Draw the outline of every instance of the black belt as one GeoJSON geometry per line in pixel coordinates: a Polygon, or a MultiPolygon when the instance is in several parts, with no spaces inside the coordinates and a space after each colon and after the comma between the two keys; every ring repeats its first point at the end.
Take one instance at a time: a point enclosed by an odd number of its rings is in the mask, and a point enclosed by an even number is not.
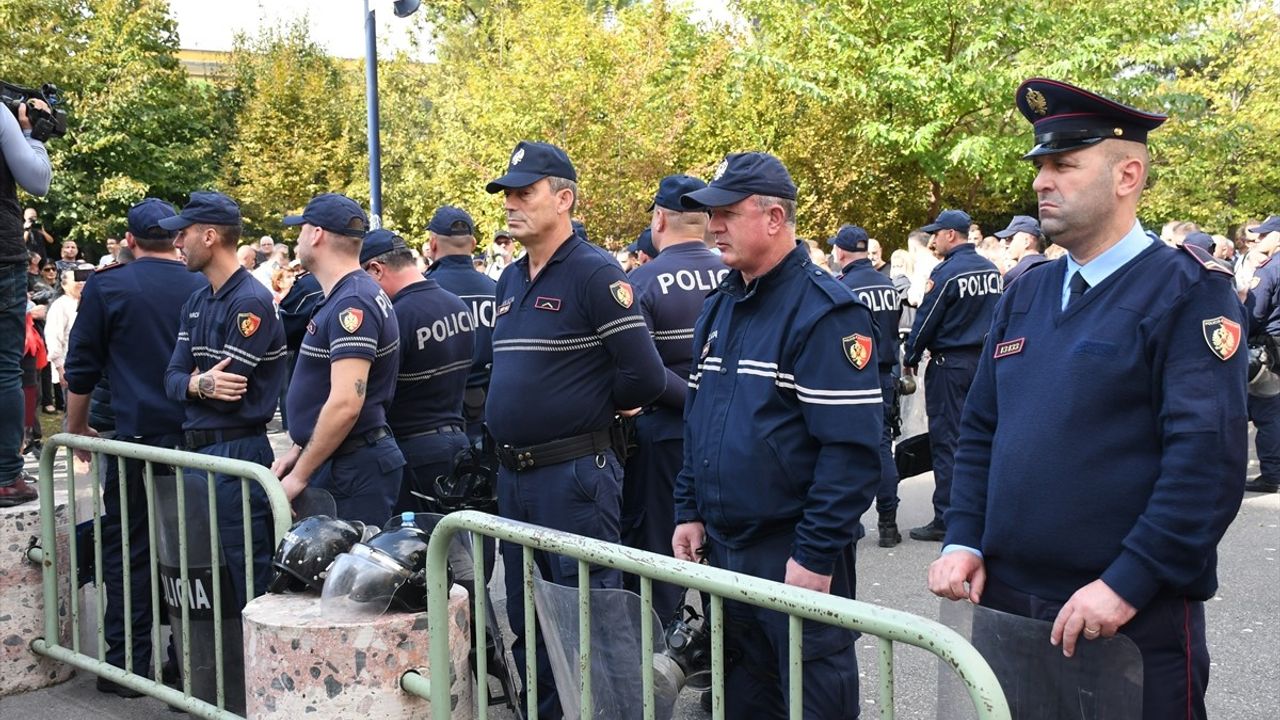
{"type": "Polygon", "coordinates": [[[366,447],[372,446],[382,439],[391,436],[391,432],[387,427],[383,426],[358,435],[350,436],[334,451],[333,455],[337,456],[349,454],[366,447]]]}
{"type": "Polygon", "coordinates": [[[183,436],[185,446],[190,449],[196,449],[219,443],[261,435],[265,435],[266,429],[264,425],[257,426],[208,430],[198,430],[184,431],[183,436]]]}
{"type": "Polygon", "coordinates": [[[945,365],[948,356],[958,359],[971,359],[979,356],[982,350],[981,346],[972,346],[968,347],[960,347],[950,348],[943,350],[931,351],[931,360],[939,365],[945,365]]]}
{"type": "Polygon", "coordinates": [[[449,424],[417,432],[396,434],[396,440],[405,440],[420,437],[446,433],[457,432],[459,433],[464,432],[464,428],[459,425],[449,424]]]}
{"type": "Polygon", "coordinates": [[[599,454],[612,447],[612,438],[609,428],[584,434],[524,447],[515,447],[505,444],[497,447],[497,456],[500,463],[509,470],[516,471],[557,464],[585,456],[599,454]]]}

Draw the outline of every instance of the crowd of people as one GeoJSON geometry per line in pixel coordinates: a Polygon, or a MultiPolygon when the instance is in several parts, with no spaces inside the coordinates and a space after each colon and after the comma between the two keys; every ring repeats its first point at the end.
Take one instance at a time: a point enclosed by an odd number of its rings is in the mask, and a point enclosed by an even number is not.
{"type": "MultiPolygon", "coordinates": [[[[1209,666],[1202,604],[1216,589],[1214,550],[1247,489],[1274,492],[1280,469],[1280,394],[1248,396],[1248,358],[1280,332],[1280,268],[1267,261],[1280,243],[1280,219],[1244,223],[1232,241],[1178,221],[1149,234],[1135,218],[1149,163],[1146,136],[1165,120],[1064,83],[1034,78],[1017,90],[1018,108],[1034,128],[1038,218],[1019,214],[990,236],[962,210],[945,209],[885,259],[883,245],[854,223],[836,229],[825,245],[795,237],[797,188],[783,163],[765,152],[731,153],[709,179],[667,176],[655,185],[649,227],[617,254],[593,245],[574,215],[580,199],[576,169],[565,150],[545,142],[521,141],[487,191],[502,196],[507,224],[479,255],[480,232],[464,208],[439,207],[421,243],[371,224],[358,203],[337,193],[320,194],[282,224],[298,230],[296,244],[242,241],[240,206],[223,193],[194,191],[182,209],[150,197],[129,209],[126,231],[95,267],[69,242],[57,243],[30,208],[24,218],[27,428],[39,399],[49,411],[64,393],[67,430],[269,465],[291,502],[316,487],[332,495],[339,517],[379,526],[400,511],[439,511],[460,456],[477,452],[495,466],[496,486],[481,488],[502,516],[851,598],[862,514],[875,504],[879,545],[899,544],[895,427],[902,379],[923,371],[934,479],[933,518],[909,537],[943,544],[928,585],[937,594],[1054,622],[1051,641],[1071,655],[1078,642],[1127,633],[1144,653],[1145,718],[1202,717],[1209,666]],[[1244,483],[1248,418],[1256,422],[1263,477],[1244,483]],[[265,435],[277,411],[293,445],[277,457],[265,435]],[[38,386],[48,367],[49,396],[38,386]]],[[[135,671],[151,668],[147,510],[137,467],[105,476],[107,548],[106,658],[123,668],[126,623],[131,624],[135,671]],[[124,565],[132,567],[134,619],[123,617],[124,565]],[[132,556],[121,558],[118,542],[127,533],[132,556]]],[[[728,717],[785,717],[788,624],[785,615],[726,601],[728,717]]],[[[807,621],[803,687],[806,718],[857,716],[858,674],[852,632],[807,621]]],[[[239,607],[269,585],[271,544],[265,495],[251,494],[254,547],[244,548],[240,480],[216,478],[223,552],[232,565],[254,558],[254,592],[233,571],[239,607]]],[[[578,562],[538,552],[543,578],[577,586],[578,562]]],[[[512,604],[513,658],[523,676],[524,644],[543,643],[512,604]]],[[[5,505],[35,500],[34,482],[18,469],[0,490],[5,505]]],[[[543,666],[535,696],[543,717],[560,716],[552,672],[543,666]]],[[[522,548],[503,544],[509,598],[522,594],[522,548]]],[[[684,590],[658,584],[653,605],[666,618],[679,611],[684,590]]],[[[594,566],[589,585],[612,589],[629,583],[618,571],[594,566]]],[[[17,228],[16,200],[0,207],[1,230],[17,228]]],[[[98,689],[128,696],[133,691],[102,679],[98,689]]],[[[28,137],[22,146],[43,157],[43,146],[28,137]]]]}

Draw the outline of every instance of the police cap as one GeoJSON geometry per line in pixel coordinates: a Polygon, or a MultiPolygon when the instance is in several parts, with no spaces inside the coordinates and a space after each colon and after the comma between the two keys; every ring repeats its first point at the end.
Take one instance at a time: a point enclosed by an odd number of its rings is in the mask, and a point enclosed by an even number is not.
{"type": "Polygon", "coordinates": [[[159,226],[167,230],[176,231],[197,223],[201,224],[239,226],[241,222],[240,208],[236,202],[222,193],[207,191],[196,191],[191,194],[188,204],[175,216],[164,218],[158,222],[159,226]]]}
{"type": "Polygon", "coordinates": [[[1271,215],[1260,225],[1252,228],[1248,228],[1249,232],[1259,235],[1265,235],[1274,232],[1280,231],[1280,215],[1271,215]]]}
{"type": "Polygon", "coordinates": [[[359,261],[362,265],[377,257],[397,249],[408,249],[408,245],[401,236],[385,228],[381,228],[369,232],[364,237],[359,256],[359,261]]]}
{"type": "Polygon", "coordinates": [[[779,159],[769,154],[760,152],[728,154],[717,167],[711,181],[707,187],[681,195],[681,204],[685,210],[731,206],[753,194],[795,200],[797,195],[797,189],[788,171],[779,159]]]}
{"type": "Polygon", "coordinates": [[[128,231],[135,237],[151,239],[170,239],[174,236],[173,232],[162,227],[161,221],[167,218],[171,218],[177,215],[176,211],[171,204],[162,200],[149,197],[134,205],[129,210],[127,216],[128,231]]]}
{"type": "Polygon", "coordinates": [[[1035,218],[1024,215],[1014,215],[1008,227],[1003,230],[995,232],[995,237],[1002,239],[1007,239],[1019,232],[1024,232],[1039,237],[1042,235],[1039,223],[1035,218]]]}
{"type": "Polygon", "coordinates": [[[476,232],[475,224],[472,218],[466,211],[454,206],[445,205],[437,209],[429,222],[428,229],[431,233],[442,236],[474,236],[476,232]],[[459,223],[465,224],[465,229],[453,229],[459,223]]]}
{"type": "Polygon", "coordinates": [[[661,180],[656,194],[648,209],[651,212],[655,206],[684,213],[685,209],[681,203],[681,196],[707,187],[707,183],[699,178],[681,174],[666,176],[661,180]]]}
{"type": "Polygon", "coordinates": [[[935,218],[934,222],[921,228],[921,231],[930,234],[936,233],[942,230],[955,230],[961,232],[966,232],[972,223],[971,217],[963,210],[944,210],[935,218]]]}
{"type": "Polygon", "coordinates": [[[869,245],[869,236],[863,228],[847,224],[840,227],[837,233],[829,242],[834,246],[849,252],[867,252],[869,245]]]}
{"type": "Polygon", "coordinates": [[[367,232],[369,224],[368,217],[363,210],[354,200],[337,193],[325,193],[316,196],[310,200],[301,215],[286,216],[282,223],[287,226],[299,226],[305,224],[311,224],[333,233],[350,237],[363,238],[367,232]],[[357,228],[349,227],[358,219],[357,228]]]}
{"type": "Polygon", "coordinates": [[[488,183],[485,190],[489,193],[495,193],[505,190],[526,187],[545,177],[556,177],[576,182],[577,178],[576,170],[564,150],[546,142],[520,141],[510,157],[506,174],[488,183]]]}
{"type": "Polygon", "coordinates": [[[1201,248],[1212,253],[1215,242],[1212,236],[1207,233],[1201,231],[1197,231],[1188,234],[1183,241],[1184,245],[1191,245],[1201,248]]]}
{"type": "Polygon", "coordinates": [[[651,258],[656,257],[659,252],[653,244],[652,236],[652,232],[650,228],[646,228],[640,232],[635,241],[627,248],[629,252],[634,252],[638,251],[643,252],[651,258]]]}
{"type": "Polygon", "coordinates": [[[1164,115],[1142,111],[1063,82],[1034,77],[1021,84],[1016,93],[1017,108],[1033,125],[1036,145],[1025,155],[1024,159],[1070,151],[1113,138],[1145,143],[1148,132],[1157,128],[1168,118],[1164,115]]]}

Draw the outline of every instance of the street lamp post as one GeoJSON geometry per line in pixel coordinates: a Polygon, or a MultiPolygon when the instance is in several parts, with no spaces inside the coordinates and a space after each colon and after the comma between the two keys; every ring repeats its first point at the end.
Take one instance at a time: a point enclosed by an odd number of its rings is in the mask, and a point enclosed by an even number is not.
{"type": "MultiPolygon", "coordinates": [[[[382,191],[380,130],[377,65],[376,14],[370,7],[369,0],[364,0],[366,52],[366,89],[368,150],[369,154],[370,207],[373,227],[380,227],[382,212],[382,191]]],[[[404,18],[416,11],[420,5],[420,0],[394,0],[393,11],[397,17],[404,18]]]]}

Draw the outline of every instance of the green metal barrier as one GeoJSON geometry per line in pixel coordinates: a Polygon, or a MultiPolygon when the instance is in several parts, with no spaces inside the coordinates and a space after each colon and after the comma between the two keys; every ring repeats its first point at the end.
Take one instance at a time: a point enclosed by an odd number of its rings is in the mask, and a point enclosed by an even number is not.
{"type": "MultiPolygon", "coordinates": [[[[193,715],[214,720],[244,720],[226,709],[222,672],[222,610],[221,581],[211,584],[217,676],[216,705],[192,696],[191,688],[189,603],[183,601],[180,628],[183,651],[183,689],[179,691],[150,678],[161,678],[164,650],[160,644],[160,593],[153,465],[173,466],[177,473],[177,485],[181,592],[190,592],[186,543],[184,474],[190,471],[204,471],[209,495],[210,542],[216,553],[219,543],[214,475],[223,474],[240,477],[245,555],[245,585],[248,598],[254,596],[252,523],[250,519],[250,481],[263,487],[271,508],[274,536],[282,538],[291,525],[291,508],[279,482],[269,469],[249,462],[126,442],[62,433],[47,439],[41,457],[39,479],[41,522],[40,546],[29,551],[29,557],[43,566],[44,636],[31,642],[33,651],[153,697],[193,715]],[[124,558],[129,558],[128,506],[124,481],[126,459],[143,461],[150,547],[153,665],[151,677],[133,672],[132,623],[125,621],[126,668],[122,669],[106,663],[104,634],[105,590],[103,583],[100,466],[110,458],[118,462],[122,531],[121,545],[124,558]],[[92,452],[91,483],[97,607],[98,657],[82,654],[77,630],[80,623],[78,562],[75,535],[77,497],[73,458],[74,449],[92,452]],[[58,567],[55,513],[54,463],[59,448],[66,448],[68,488],[69,551],[71,647],[64,647],[58,633],[58,567]]],[[[123,617],[132,617],[130,562],[123,562],[123,617]]]]}
{"type": "MultiPolygon", "coordinates": [[[[1008,720],[1011,713],[997,679],[977,650],[954,631],[926,618],[853,600],[826,595],[774,582],[468,510],[448,515],[433,531],[428,550],[428,597],[447,598],[446,569],[450,539],[458,532],[470,531],[473,547],[480,547],[482,535],[523,546],[524,610],[526,628],[536,628],[533,588],[534,549],[567,556],[579,561],[579,621],[582,716],[591,717],[589,565],[605,566],[641,576],[641,657],[653,657],[651,581],[663,581],[709,593],[711,612],[713,718],[724,720],[724,689],[723,600],[728,599],[789,614],[790,690],[790,718],[802,719],[801,656],[802,619],[813,620],[879,637],[880,718],[893,719],[893,642],[902,642],[925,649],[950,664],[966,687],[981,720],[1008,720]]],[[[400,679],[403,690],[430,700],[434,720],[450,718],[450,661],[447,602],[428,602],[430,678],[411,671],[400,679]]],[[[487,718],[488,692],[484,652],[476,653],[476,718],[487,718]]],[[[653,664],[645,663],[642,672],[645,720],[655,718],[653,664]]],[[[536,642],[526,642],[527,687],[537,687],[536,642]]],[[[536,692],[527,693],[527,718],[537,719],[536,692]]],[[[486,592],[476,592],[474,616],[484,617],[486,592]]],[[[485,578],[483,553],[475,553],[475,578],[485,578]]],[[[484,623],[477,623],[476,647],[485,647],[484,623]]]]}

